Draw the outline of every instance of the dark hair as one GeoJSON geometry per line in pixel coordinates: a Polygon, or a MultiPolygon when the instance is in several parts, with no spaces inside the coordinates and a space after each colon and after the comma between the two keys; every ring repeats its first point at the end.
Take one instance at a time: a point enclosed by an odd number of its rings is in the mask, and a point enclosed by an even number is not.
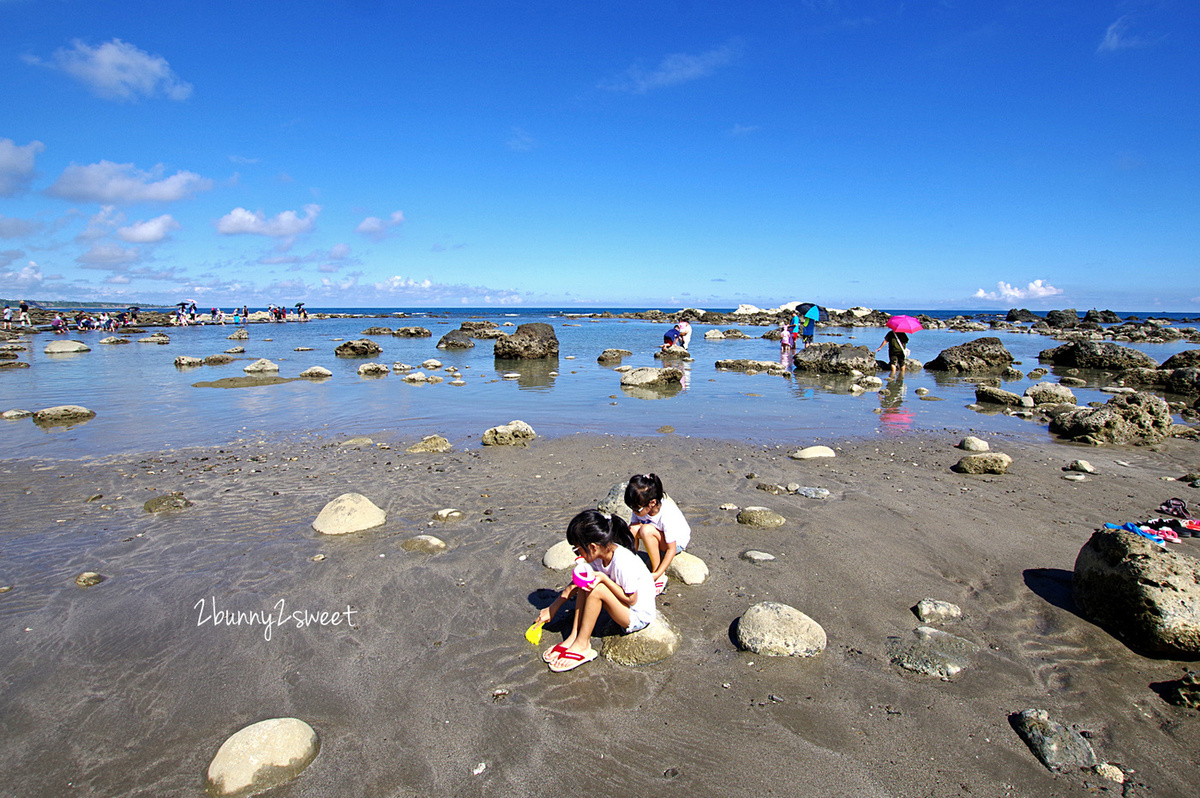
{"type": "Polygon", "coordinates": [[[636,510],[646,507],[652,501],[661,501],[665,495],[660,477],[652,473],[635,475],[630,478],[626,487],[624,501],[631,509],[636,510]]]}
{"type": "Polygon", "coordinates": [[[593,509],[579,512],[568,525],[566,538],[570,545],[582,548],[590,544],[595,544],[605,548],[614,543],[624,546],[632,551],[634,550],[635,542],[627,524],[619,517],[593,509]]]}

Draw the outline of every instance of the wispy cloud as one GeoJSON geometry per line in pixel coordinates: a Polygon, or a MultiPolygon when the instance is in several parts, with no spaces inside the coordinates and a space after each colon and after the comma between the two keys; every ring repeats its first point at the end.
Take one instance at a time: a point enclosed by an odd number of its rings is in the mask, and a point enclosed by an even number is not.
{"type": "Polygon", "coordinates": [[[12,139],[2,138],[0,142],[0,197],[12,196],[27,189],[35,174],[35,157],[46,148],[40,141],[33,141],[26,145],[16,145],[12,139]]]}
{"type": "Polygon", "coordinates": [[[512,127],[510,136],[505,143],[508,149],[518,152],[528,152],[534,150],[538,145],[537,140],[527,131],[519,127],[512,127]]]}
{"type": "Polygon", "coordinates": [[[41,222],[0,215],[0,238],[16,238],[25,237],[41,230],[43,226],[41,222]]]}
{"type": "Polygon", "coordinates": [[[1126,14],[1119,18],[1109,26],[1097,50],[1097,53],[1112,52],[1143,47],[1153,44],[1155,40],[1150,39],[1131,33],[1130,29],[1132,21],[1132,15],[1126,14]]]}
{"type": "Polygon", "coordinates": [[[72,47],[57,49],[49,62],[31,55],[25,58],[27,63],[59,69],[84,84],[97,96],[107,99],[126,101],[163,96],[176,101],[186,100],[191,94],[194,87],[177,76],[163,57],[150,54],[127,42],[115,38],[94,48],[77,39],[72,42],[72,47]]]}
{"type": "Polygon", "coordinates": [[[604,90],[642,94],[654,90],[682,84],[710,76],[720,69],[734,62],[740,54],[740,47],[731,43],[697,55],[678,53],[666,55],[655,68],[647,69],[641,64],[634,64],[619,75],[601,82],[598,86],[604,90]]]}
{"type": "Polygon", "coordinates": [[[87,201],[118,205],[142,202],[172,202],[188,198],[212,188],[213,181],[188,171],[179,171],[169,177],[162,178],[164,169],[161,163],[148,172],[135,169],[134,164],[119,164],[103,160],[98,163],[84,166],[72,164],[65,169],[60,177],[46,191],[47,195],[74,201],[87,201]]]}
{"type": "Polygon", "coordinates": [[[1044,298],[1064,293],[1061,289],[1056,288],[1041,279],[1029,283],[1025,288],[1020,288],[1003,281],[997,282],[997,290],[992,293],[979,288],[973,296],[978,299],[1009,302],[1019,300],[1044,298]]]}

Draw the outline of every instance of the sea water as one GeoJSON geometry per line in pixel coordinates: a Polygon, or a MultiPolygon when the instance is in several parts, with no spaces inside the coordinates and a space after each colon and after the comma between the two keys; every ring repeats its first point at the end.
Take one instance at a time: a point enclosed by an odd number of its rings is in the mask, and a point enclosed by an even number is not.
{"type": "MultiPolygon", "coordinates": [[[[1045,425],[1001,414],[972,411],[974,384],[968,379],[921,371],[886,381],[882,391],[851,395],[848,380],[804,373],[786,377],[718,370],[714,362],[723,359],[780,360],[779,343],[761,338],[770,327],[693,324],[692,363],[671,361],[685,371],[682,388],[674,394],[633,393],[622,389],[615,364],[599,364],[596,357],[607,348],[629,349],[624,366],[655,366],[665,324],[641,320],[587,318],[541,309],[512,311],[461,310],[403,318],[352,318],[248,325],[249,341],[228,341],[233,324],[159,328],[171,335],[169,346],[140,343],[101,345],[102,332],[26,337],[28,369],[0,371],[0,409],[34,410],[69,403],[96,411],[96,418],[74,426],[43,429],[26,420],[0,422],[3,457],[79,457],[143,452],[311,432],[334,440],[368,434],[383,442],[408,442],[437,432],[461,448],[477,447],[485,429],[520,418],[544,437],[583,433],[649,435],[673,428],[674,434],[750,441],[769,446],[793,447],[852,438],[970,430],[1026,439],[1050,439],[1045,425]],[[437,341],[467,318],[514,325],[535,321],[551,323],[560,342],[560,357],[541,361],[498,361],[491,340],[477,340],[471,350],[438,350],[437,341]],[[332,370],[330,379],[238,388],[197,387],[197,383],[244,376],[242,368],[260,357],[277,363],[280,377],[291,378],[313,365],[332,370]],[[424,326],[431,338],[371,337],[384,351],[368,360],[335,357],[338,342],[357,338],[370,326],[424,326]],[[439,384],[408,384],[400,374],[360,378],[356,369],[365,362],[404,363],[448,380],[439,384]],[[178,368],[172,362],[179,355],[201,358],[242,344],[247,352],[227,365],[178,368]],[[65,339],[87,342],[92,351],[73,355],[44,355],[47,342],[65,339]],[[740,328],[749,339],[705,340],[706,330],[740,328]],[[451,386],[447,366],[457,367],[466,385],[451,386]],[[444,364],[441,370],[420,369],[420,363],[432,358],[444,364]],[[923,386],[932,399],[916,395],[923,386]]],[[[959,332],[931,330],[910,335],[911,356],[924,363],[946,348],[983,336],[998,336],[1026,373],[1038,366],[1037,354],[1060,342],[1025,332],[959,332]]],[[[816,340],[877,347],[883,341],[883,328],[821,328],[816,340]]],[[[1080,403],[1108,400],[1103,374],[1084,374],[1089,387],[1073,389],[1080,403]]],[[[1167,344],[1127,344],[1159,361],[1196,345],[1179,342],[1167,344]]],[[[1027,379],[1006,383],[1004,388],[1020,393],[1033,382],[1027,379]]]]}

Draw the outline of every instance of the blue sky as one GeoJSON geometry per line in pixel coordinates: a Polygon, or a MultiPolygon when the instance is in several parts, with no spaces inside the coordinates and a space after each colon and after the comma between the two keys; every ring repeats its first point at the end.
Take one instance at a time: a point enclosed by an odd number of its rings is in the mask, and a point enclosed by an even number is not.
{"type": "Polygon", "coordinates": [[[719,307],[807,300],[835,307],[1082,308],[1200,312],[1200,5],[1190,0],[1107,1],[825,0],[749,3],[638,0],[603,2],[299,2],[0,0],[0,297],[218,304],[308,303],[312,306],[540,306],[719,307]]]}

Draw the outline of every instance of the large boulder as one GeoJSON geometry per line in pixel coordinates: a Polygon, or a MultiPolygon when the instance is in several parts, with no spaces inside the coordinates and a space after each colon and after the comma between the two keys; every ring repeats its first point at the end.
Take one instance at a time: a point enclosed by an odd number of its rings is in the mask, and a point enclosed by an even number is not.
{"type": "Polygon", "coordinates": [[[1116,395],[1100,408],[1083,407],[1056,415],[1049,423],[1049,431],[1071,440],[1097,445],[1108,443],[1127,444],[1156,444],[1171,436],[1173,422],[1169,407],[1163,399],[1147,393],[1138,393],[1116,395]]]}
{"type": "Polygon", "coordinates": [[[84,343],[80,341],[66,340],[59,340],[48,343],[44,350],[44,354],[66,354],[86,352],[91,351],[89,347],[84,343]]]}
{"type": "Polygon", "coordinates": [[[1155,369],[1159,365],[1153,358],[1137,350],[1104,341],[1072,341],[1054,348],[1042,351],[1038,356],[1040,361],[1049,362],[1057,366],[1108,370],[1117,371],[1139,367],[1155,369]]]}
{"type": "Polygon", "coordinates": [[[828,342],[821,342],[802,348],[795,353],[793,360],[794,368],[799,371],[827,374],[849,374],[854,371],[873,374],[876,370],[876,361],[872,352],[865,346],[858,346],[828,342]]]}
{"type": "Polygon", "coordinates": [[[1003,371],[1015,360],[997,337],[982,337],[944,350],[935,358],[924,365],[927,370],[963,373],[1003,371]]]}
{"type": "Polygon", "coordinates": [[[1162,382],[1165,389],[1174,393],[1185,395],[1191,395],[1200,394],[1200,368],[1178,368],[1165,373],[1165,377],[1162,382]]]}
{"type": "Polygon", "coordinates": [[[340,357],[351,358],[356,358],[371,357],[382,353],[382,348],[374,342],[366,339],[359,339],[342,343],[335,348],[335,354],[340,357]]]}
{"type": "Polygon", "coordinates": [[[1027,309],[1014,309],[1009,310],[1006,316],[1006,321],[1011,322],[1036,322],[1041,321],[1041,317],[1027,309]]]}
{"type": "Polygon", "coordinates": [[[559,356],[559,343],[552,325],[540,322],[532,322],[519,325],[512,335],[502,338],[497,338],[494,345],[494,357],[506,359],[538,359],[559,356]]]}
{"type": "Polygon", "coordinates": [[[246,726],[225,740],[209,765],[206,776],[206,791],[209,796],[247,796],[262,792],[291,780],[307,767],[317,755],[320,742],[315,731],[304,721],[294,718],[272,718],[246,726]]]}
{"type": "Polygon", "coordinates": [[[764,372],[776,376],[787,374],[787,369],[777,361],[741,359],[726,359],[716,361],[715,365],[716,369],[739,371],[750,373],[757,373],[764,372]]]}
{"type": "Polygon", "coordinates": [[[432,336],[432,332],[424,327],[414,326],[396,328],[391,334],[396,337],[409,338],[424,338],[432,336]]]}
{"type": "Polygon", "coordinates": [[[1045,321],[1050,327],[1057,328],[1069,328],[1077,326],[1079,322],[1079,317],[1077,311],[1073,308],[1062,310],[1052,310],[1047,313],[1045,321]]]}
{"type": "Polygon", "coordinates": [[[825,630],[814,620],[799,610],[787,605],[775,602],[761,602],[750,607],[737,623],[736,637],[739,647],[761,655],[811,657],[820,654],[828,644],[825,630]]]}
{"type": "Polygon", "coordinates": [[[1098,310],[1094,308],[1087,311],[1084,317],[1084,321],[1100,324],[1116,324],[1121,322],[1120,316],[1111,310],[1098,310]]]}
{"type": "Polygon", "coordinates": [[[475,348],[475,342],[461,329],[449,330],[437,343],[436,347],[440,349],[460,349],[475,348]]]}
{"type": "Polygon", "coordinates": [[[1158,367],[1163,370],[1169,370],[1191,368],[1200,368],[1200,349],[1192,349],[1179,352],[1171,356],[1158,367]]]}
{"type": "Polygon", "coordinates": [[[1138,650],[1181,659],[1200,658],[1200,563],[1193,557],[1164,550],[1157,544],[1133,532],[1105,529],[1096,531],[1081,549],[1075,562],[1072,586],[1076,606],[1083,615],[1138,650]]]}

